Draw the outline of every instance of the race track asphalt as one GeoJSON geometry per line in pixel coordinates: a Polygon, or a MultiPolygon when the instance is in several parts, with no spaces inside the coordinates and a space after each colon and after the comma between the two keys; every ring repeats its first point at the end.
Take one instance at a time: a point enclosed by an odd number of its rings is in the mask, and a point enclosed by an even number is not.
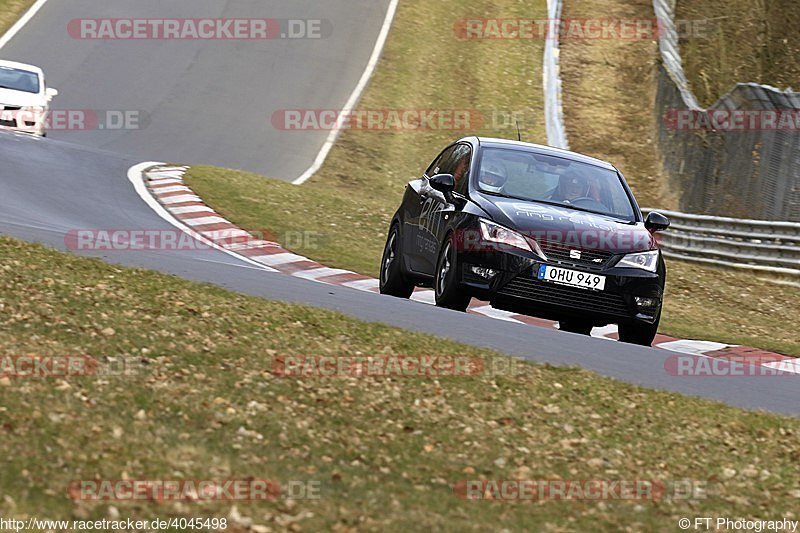
{"type": "Polygon", "coordinates": [[[140,159],[207,164],[246,170],[290,181],[301,175],[312,163],[327,137],[328,131],[284,131],[273,126],[271,119],[273,112],[285,109],[342,109],[364,71],[385,18],[390,0],[234,0],[50,0],[1,51],[0,57],[42,66],[49,85],[60,90],[51,107],[56,110],[92,110],[104,117],[106,111],[131,112],[142,118],[138,129],[132,121],[130,129],[93,129],[86,131],[51,131],[50,137],[134,156],[140,159]],[[68,30],[70,20],[91,19],[256,18],[322,20],[321,39],[219,40],[87,40],[74,38],[68,30]]]}

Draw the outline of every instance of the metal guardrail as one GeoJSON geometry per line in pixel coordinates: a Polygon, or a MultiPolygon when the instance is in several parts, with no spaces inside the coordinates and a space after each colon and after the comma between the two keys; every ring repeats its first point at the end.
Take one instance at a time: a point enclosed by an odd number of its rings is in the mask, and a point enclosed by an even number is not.
{"type": "Polygon", "coordinates": [[[778,222],[698,215],[655,209],[642,209],[646,213],[656,210],[670,218],[671,224],[669,229],[659,234],[659,242],[665,256],[705,263],[757,271],[764,271],[800,277],[800,223],[778,222]]]}

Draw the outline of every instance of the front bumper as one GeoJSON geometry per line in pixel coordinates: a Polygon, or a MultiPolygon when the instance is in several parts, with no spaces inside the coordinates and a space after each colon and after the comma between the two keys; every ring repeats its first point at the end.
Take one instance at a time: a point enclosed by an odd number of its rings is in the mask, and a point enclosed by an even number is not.
{"type": "Polygon", "coordinates": [[[12,131],[22,133],[39,136],[43,135],[45,131],[45,115],[38,113],[33,113],[17,110],[12,110],[8,111],[0,111],[0,130],[12,131]]]}
{"type": "Polygon", "coordinates": [[[597,326],[620,322],[653,324],[658,318],[662,302],[665,272],[662,260],[656,273],[639,269],[614,266],[622,256],[611,258],[603,268],[595,268],[555,261],[545,261],[540,258],[505,252],[485,252],[481,253],[464,253],[459,257],[462,284],[476,296],[489,301],[495,308],[554,320],[573,319],[589,320],[597,326]],[[544,264],[606,276],[605,290],[597,291],[564,285],[537,279],[536,272],[544,264]],[[480,275],[473,271],[473,266],[495,270],[494,276],[487,277],[485,271],[480,275]],[[655,305],[642,306],[642,298],[655,299],[655,305]]]}

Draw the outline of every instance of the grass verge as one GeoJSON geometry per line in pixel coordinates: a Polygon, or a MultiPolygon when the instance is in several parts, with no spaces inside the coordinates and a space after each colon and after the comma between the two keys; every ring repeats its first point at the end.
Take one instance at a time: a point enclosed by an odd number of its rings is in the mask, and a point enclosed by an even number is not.
{"type": "Polygon", "coordinates": [[[783,88],[791,87],[800,91],[800,65],[796,59],[800,54],[800,5],[794,0],[678,0],[676,7],[676,19],[681,20],[704,21],[696,35],[690,34],[682,37],[680,44],[684,68],[692,89],[701,105],[710,106],[738,82],[755,82],[783,88]]]}
{"type": "Polygon", "coordinates": [[[472,377],[308,379],[279,378],[271,372],[274,360],[292,355],[474,356],[497,362],[499,356],[432,337],[350,319],[332,312],[258,299],[148,271],[121,268],[0,237],[1,348],[3,356],[88,354],[98,359],[131,357],[142,363],[135,374],[34,379],[0,377],[0,491],[2,516],[78,519],[229,516],[229,531],[280,529],[294,530],[529,529],[560,531],[565,529],[670,530],[680,516],[740,516],[768,518],[778,508],[790,518],[800,496],[795,472],[800,453],[798,420],[744,411],[701,400],[638,388],[576,369],[520,364],[518,373],[480,374],[472,377]],[[208,503],[71,501],[65,493],[69,481],[80,479],[240,479],[249,477],[320,482],[320,499],[208,503]],[[550,501],[533,504],[463,501],[454,495],[451,484],[464,479],[694,480],[705,485],[695,498],[653,501],[550,501]]]}
{"type": "Polygon", "coordinates": [[[2,36],[34,2],[36,0],[0,0],[0,36],[2,36]]]}

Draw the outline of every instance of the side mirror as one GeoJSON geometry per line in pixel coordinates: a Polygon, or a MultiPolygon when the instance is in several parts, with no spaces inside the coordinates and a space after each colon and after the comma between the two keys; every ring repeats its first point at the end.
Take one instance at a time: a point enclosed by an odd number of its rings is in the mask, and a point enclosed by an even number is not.
{"type": "Polygon", "coordinates": [[[657,212],[653,211],[648,214],[645,221],[645,227],[648,231],[653,232],[661,231],[667,229],[670,225],[669,219],[665,216],[657,212]]]}
{"type": "Polygon", "coordinates": [[[47,99],[51,99],[59,94],[58,90],[54,88],[46,88],[45,93],[45,95],[49,98],[47,99]]]}
{"type": "Polygon", "coordinates": [[[450,193],[454,190],[455,186],[455,182],[453,174],[438,174],[429,178],[429,183],[432,188],[444,194],[450,193]]]}

